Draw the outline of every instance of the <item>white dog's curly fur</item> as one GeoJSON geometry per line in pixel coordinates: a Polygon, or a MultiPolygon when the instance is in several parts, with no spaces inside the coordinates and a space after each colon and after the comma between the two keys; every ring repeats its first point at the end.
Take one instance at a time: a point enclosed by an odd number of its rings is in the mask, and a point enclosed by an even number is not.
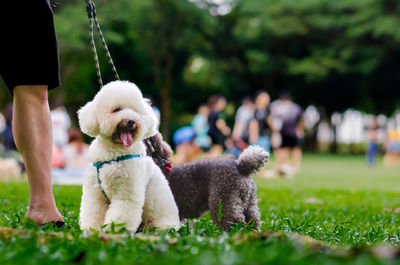
{"type": "MultiPolygon", "coordinates": [[[[151,157],[143,157],[105,164],[100,170],[99,176],[101,180],[101,186],[110,200],[109,204],[98,183],[96,167],[89,165],[85,175],[80,213],[80,225],[82,229],[100,229],[104,224],[117,223],[125,223],[129,230],[136,231],[140,225],[148,227],[156,227],[160,228],[175,227],[179,225],[178,210],[168,183],[161,171],[154,163],[151,157]]],[[[80,109],[78,113],[81,130],[86,134],[97,138],[90,144],[89,155],[93,163],[114,160],[124,155],[146,154],[146,150],[143,140],[155,134],[157,126],[157,119],[152,110],[148,100],[144,99],[139,89],[132,83],[125,81],[114,81],[104,86],[98,93],[93,100],[80,109]]]]}

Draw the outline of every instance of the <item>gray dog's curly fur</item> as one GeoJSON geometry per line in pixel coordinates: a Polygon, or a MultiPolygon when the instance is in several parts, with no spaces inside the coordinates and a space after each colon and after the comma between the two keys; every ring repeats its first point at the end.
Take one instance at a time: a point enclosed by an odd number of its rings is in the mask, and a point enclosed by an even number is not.
{"type": "Polygon", "coordinates": [[[172,153],[171,147],[163,140],[161,135],[157,134],[149,139],[151,144],[154,148],[156,152],[152,152],[148,146],[147,151],[148,155],[152,156],[154,161],[162,170],[168,181],[178,207],[180,219],[189,218],[198,218],[206,211],[210,209],[212,220],[225,230],[230,230],[230,224],[243,222],[244,223],[253,222],[256,230],[259,230],[260,224],[260,215],[257,203],[257,198],[256,194],[257,188],[252,176],[262,168],[268,160],[269,154],[260,147],[256,146],[250,146],[243,151],[237,161],[233,158],[227,158],[203,159],[187,163],[175,165],[171,171],[167,171],[163,162],[160,158],[170,160],[172,153]],[[221,202],[221,217],[219,221],[218,214],[221,202]]]}

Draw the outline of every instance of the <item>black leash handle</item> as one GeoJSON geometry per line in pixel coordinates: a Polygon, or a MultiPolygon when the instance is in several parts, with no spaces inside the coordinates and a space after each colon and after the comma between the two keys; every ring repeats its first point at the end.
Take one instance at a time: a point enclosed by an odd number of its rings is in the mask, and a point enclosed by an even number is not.
{"type": "Polygon", "coordinates": [[[86,0],[86,9],[89,20],[89,35],[95,62],[96,67],[96,71],[100,88],[103,87],[103,83],[102,79],[100,66],[96,47],[94,37],[93,20],[96,25],[97,30],[99,35],[104,49],[105,49],[106,55],[114,73],[114,75],[116,80],[120,80],[119,76],[113,61],[107,45],[104,37],[99,23],[97,19],[96,12],[95,4],[94,4],[93,0],[86,0]]]}

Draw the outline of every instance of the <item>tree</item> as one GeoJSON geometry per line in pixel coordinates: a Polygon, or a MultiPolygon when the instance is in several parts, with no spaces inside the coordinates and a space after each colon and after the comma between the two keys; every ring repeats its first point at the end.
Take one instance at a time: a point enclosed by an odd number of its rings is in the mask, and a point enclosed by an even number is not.
{"type": "MultiPolygon", "coordinates": [[[[190,122],[191,116],[199,104],[204,102],[209,95],[216,93],[224,94],[231,102],[238,103],[243,95],[254,93],[257,89],[266,89],[275,97],[283,90],[291,90],[297,102],[304,106],[311,104],[324,106],[327,114],[353,107],[370,112],[391,114],[400,104],[400,30],[400,2],[393,0],[295,0],[253,0],[249,1],[241,0],[121,0],[115,1],[95,0],[100,23],[121,78],[136,82],[145,95],[151,96],[156,104],[161,106],[162,118],[162,130],[164,134],[190,122]]],[[[96,94],[98,87],[93,57],[88,37],[88,20],[83,1],[69,0],[61,3],[55,10],[55,21],[61,54],[62,88],[51,92],[51,98],[66,104],[73,113],[96,94]]],[[[112,72],[100,45],[98,45],[103,78],[105,83],[114,79],[112,72]]],[[[11,98],[7,91],[0,99],[0,104],[4,105],[11,98]]],[[[5,91],[4,85],[0,86],[5,91]]]]}

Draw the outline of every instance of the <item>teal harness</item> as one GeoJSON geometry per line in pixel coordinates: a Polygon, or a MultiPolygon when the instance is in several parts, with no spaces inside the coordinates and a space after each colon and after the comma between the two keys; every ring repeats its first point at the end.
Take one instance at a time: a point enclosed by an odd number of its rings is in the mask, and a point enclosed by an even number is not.
{"type": "Polygon", "coordinates": [[[111,202],[109,198],[105,192],[101,185],[102,183],[100,177],[100,169],[105,165],[110,164],[114,162],[119,162],[136,158],[145,158],[146,156],[147,155],[140,154],[137,154],[133,155],[127,155],[119,157],[113,160],[104,161],[100,162],[93,163],[93,166],[96,167],[97,174],[97,178],[99,185],[101,191],[105,197],[109,205],[111,202]]]}

